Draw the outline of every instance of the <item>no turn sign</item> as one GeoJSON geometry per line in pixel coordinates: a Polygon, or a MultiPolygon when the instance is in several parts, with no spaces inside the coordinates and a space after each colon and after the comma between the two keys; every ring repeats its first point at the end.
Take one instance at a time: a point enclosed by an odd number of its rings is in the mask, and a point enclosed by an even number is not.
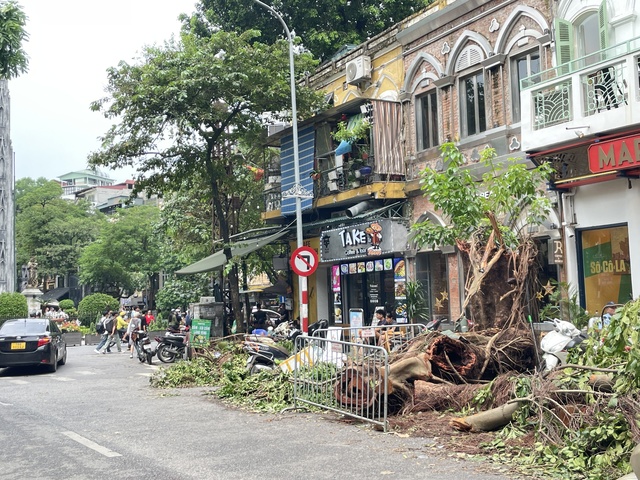
{"type": "Polygon", "coordinates": [[[306,246],[300,246],[292,254],[290,261],[290,264],[293,270],[297,275],[306,277],[312,275],[318,267],[319,259],[317,253],[313,248],[306,246]]]}

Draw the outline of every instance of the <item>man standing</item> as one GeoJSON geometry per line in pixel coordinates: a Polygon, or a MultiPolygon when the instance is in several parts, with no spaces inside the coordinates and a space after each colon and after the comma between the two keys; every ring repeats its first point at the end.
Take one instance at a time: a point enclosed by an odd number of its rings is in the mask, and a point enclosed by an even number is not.
{"type": "Polygon", "coordinates": [[[267,320],[268,316],[261,308],[261,304],[257,302],[256,307],[256,311],[252,313],[254,318],[253,321],[253,325],[254,329],[253,333],[262,334],[267,334],[267,320]]]}
{"type": "MultiPolygon", "coordinates": [[[[119,335],[118,334],[116,319],[112,313],[104,323],[105,327],[105,332],[107,335],[107,340],[100,350],[98,349],[100,353],[104,354],[108,351],[110,351],[110,346],[112,342],[115,342],[118,352],[121,353],[122,349],[119,335]]],[[[119,316],[120,317],[125,314],[122,311],[119,316]]]]}
{"type": "Polygon", "coordinates": [[[100,341],[94,351],[97,353],[101,353],[101,348],[106,344],[109,334],[105,327],[107,321],[113,314],[111,310],[105,310],[102,316],[96,324],[96,332],[100,334],[100,327],[102,330],[102,336],[100,341]]]}

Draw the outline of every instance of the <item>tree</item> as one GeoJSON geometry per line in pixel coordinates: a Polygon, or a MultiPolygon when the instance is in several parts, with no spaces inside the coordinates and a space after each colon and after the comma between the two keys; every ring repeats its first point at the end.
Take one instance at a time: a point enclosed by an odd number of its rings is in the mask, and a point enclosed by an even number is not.
{"type": "Polygon", "coordinates": [[[427,167],[421,174],[421,188],[432,204],[449,221],[444,226],[428,221],[414,224],[416,244],[422,246],[456,245],[464,255],[469,269],[466,281],[463,313],[468,305],[478,327],[502,326],[522,318],[525,305],[525,289],[537,251],[528,233],[528,226],[541,224],[550,211],[550,201],[543,191],[552,171],[546,163],[530,170],[514,159],[500,165],[495,163],[495,149],[484,149],[480,159],[486,170],[479,182],[465,165],[466,159],[453,143],[446,143],[441,146],[445,168],[441,173],[427,167]]]}
{"type": "MultiPolygon", "coordinates": [[[[103,228],[98,239],[84,250],[79,262],[80,268],[80,279],[84,284],[97,286],[102,292],[120,295],[135,288],[146,288],[151,292],[155,277],[161,269],[160,233],[157,229],[160,214],[158,207],[147,205],[119,210],[103,228]],[[136,273],[143,277],[143,283],[136,282],[136,273]]],[[[151,293],[148,303],[153,304],[153,294],[151,293]]]]}
{"type": "Polygon", "coordinates": [[[28,314],[28,306],[26,297],[19,293],[15,292],[4,292],[0,294],[0,326],[4,320],[12,318],[25,318],[28,314]]]}
{"type": "Polygon", "coordinates": [[[72,274],[76,272],[82,249],[96,238],[104,219],[103,214],[92,212],[88,202],[80,201],[75,203],[62,199],[62,189],[58,183],[44,178],[33,179],[25,178],[16,181],[16,231],[17,265],[26,264],[29,258],[36,257],[39,265],[39,272],[50,277],[72,274]]]}
{"type": "MultiPolygon", "coordinates": [[[[431,4],[434,0],[420,0],[416,2],[408,2],[399,0],[361,1],[333,0],[318,2],[302,2],[291,0],[282,0],[270,3],[283,17],[290,29],[295,31],[302,40],[303,45],[317,58],[326,60],[347,44],[359,44],[374,36],[421,9],[431,4]]],[[[197,6],[197,11],[192,17],[182,16],[185,29],[198,35],[207,36],[218,28],[228,31],[242,32],[253,28],[263,32],[265,42],[272,43],[283,36],[279,23],[267,10],[252,1],[242,2],[231,2],[227,0],[203,0],[197,6]]]]}
{"type": "Polygon", "coordinates": [[[85,297],[79,302],[78,309],[78,317],[85,326],[88,326],[99,318],[105,310],[110,310],[117,311],[120,307],[119,301],[112,296],[101,293],[95,293],[85,297]]]}
{"type": "MultiPolygon", "coordinates": [[[[258,32],[251,31],[240,34],[219,31],[206,38],[184,35],[181,42],[168,42],[162,47],[147,47],[139,64],[133,65],[122,62],[108,73],[108,97],[93,103],[92,108],[117,122],[103,138],[103,149],[90,157],[91,164],[118,168],[128,164],[136,166],[138,173],[136,190],[167,194],[195,184],[195,179],[203,179],[210,194],[215,218],[226,257],[231,260],[230,238],[233,233],[225,203],[239,183],[236,177],[237,167],[246,162],[234,149],[242,138],[256,138],[257,132],[262,131],[262,118],[265,112],[281,112],[290,105],[288,41],[267,45],[255,41],[258,32]]],[[[320,96],[303,86],[298,86],[297,99],[301,115],[320,105],[320,96]]],[[[232,307],[241,325],[237,268],[232,268],[228,277],[231,290],[232,307]]],[[[296,56],[296,72],[312,69],[314,64],[307,53],[296,56]]]]}
{"type": "Polygon", "coordinates": [[[28,58],[22,47],[23,42],[29,38],[25,28],[27,17],[16,2],[12,1],[8,1],[0,3],[0,78],[5,79],[9,79],[14,78],[27,71],[28,67],[28,58]]]}

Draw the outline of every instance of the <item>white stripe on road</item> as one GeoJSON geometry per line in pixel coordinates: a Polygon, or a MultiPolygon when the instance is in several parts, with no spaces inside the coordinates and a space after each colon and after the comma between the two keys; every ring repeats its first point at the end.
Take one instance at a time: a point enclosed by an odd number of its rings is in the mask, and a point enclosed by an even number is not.
{"type": "Polygon", "coordinates": [[[51,379],[58,381],[65,382],[70,381],[74,381],[75,379],[67,377],[55,376],[51,377],[51,379]]]}
{"type": "Polygon", "coordinates": [[[107,448],[100,445],[82,436],[75,433],[75,432],[68,431],[66,432],[62,432],[62,434],[79,443],[107,457],[118,457],[122,455],[118,453],[113,451],[112,451],[107,448]]]}
{"type": "Polygon", "coordinates": [[[96,373],[97,372],[89,371],[76,371],[76,373],[84,375],[95,375],[96,373]]]}
{"type": "Polygon", "coordinates": [[[5,406],[11,406],[14,404],[0,402],[0,405],[5,406]]]}
{"type": "Polygon", "coordinates": [[[11,383],[18,385],[24,385],[29,384],[29,382],[24,380],[13,379],[8,382],[11,383]]]}

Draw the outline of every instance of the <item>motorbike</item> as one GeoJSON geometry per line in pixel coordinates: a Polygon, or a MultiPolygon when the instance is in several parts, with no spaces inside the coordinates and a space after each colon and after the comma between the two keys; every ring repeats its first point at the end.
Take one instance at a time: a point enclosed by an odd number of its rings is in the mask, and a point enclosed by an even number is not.
{"type": "Polygon", "coordinates": [[[571,322],[555,318],[552,321],[555,328],[545,335],[542,339],[540,343],[541,350],[544,352],[542,356],[543,365],[543,370],[549,372],[566,361],[568,350],[575,348],[580,348],[583,341],[587,339],[587,335],[573,325],[571,322]]]}
{"type": "Polygon", "coordinates": [[[146,331],[142,330],[138,330],[134,332],[135,336],[133,343],[134,348],[136,352],[137,357],[141,363],[147,362],[150,366],[152,363],[152,359],[155,354],[154,350],[151,346],[151,341],[146,331]]]}
{"type": "MultiPolygon", "coordinates": [[[[298,336],[302,335],[302,331],[294,327],[293,322],[286,322],[276,327],[274,336],[262,335],[247,335],[243,344],[243,349],[248,355],[246,367],[247,371],[252,374],[267,370],[273,370],[277,368],[277,363],[285,360],[290,357],[292,353],[286,348],[276,343],[275,339],[285,339],[291,341],[295,345],[295,341],[298,336]]],[[[315,323],[308,328],[308,335],[313,336],[317,332],[318,336],[325,338],[328,325],[328,321],[324,319],[315,323]]]]}
{"type": "Polygon", "coordinates": [[[155,352],[159,360],[164,363],[172,363],[181,358],[185,357],[187,342],[187,338],[188,332],[180,333],[168,331],[162,336],[155,337],[156,342],[158,343],[155,352]]]}

